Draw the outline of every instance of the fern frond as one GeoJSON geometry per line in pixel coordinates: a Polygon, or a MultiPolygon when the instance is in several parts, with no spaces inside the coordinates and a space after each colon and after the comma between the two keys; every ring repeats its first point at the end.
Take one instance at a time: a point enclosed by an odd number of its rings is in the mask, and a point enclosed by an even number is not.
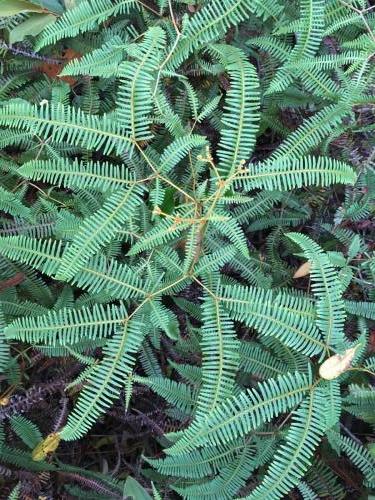
{"type": "Polygon", "coordinates": [[[175,314],[170,310],[162,304],[160,300],[150,300],[151,313],[150,317],[154,326],[161,328],[161,330],[165,332],[167,336],[174,340],[179,340],[179,332],[178,323],[175,314]]]}
{"type": "Polygon", "coordinates": [[[176,382],[172,380],[162,377],[143,377],[135,376],[133,381],[140,383],[149,387],[169,403],[174,406],[187,415],[191,415],[192,414],[196,404],[197,395],[197,391],[189,386],[180,382],[176,382]]]}
{"type": "Polygon", "coordinates": [[[298,158],[305,155],[312,149],[319,146],[325,137],[329,135],[335,128],[341,124],[344,118],[348,115],[350,108],[348,103],[341,102],[338,104],[334,104],[325,107],[320,111],[316,113],[310,118],[306,119],[303,124],[299,126],[296,130],[289,134],[287,138],[283,142],[271,155],[271,159],[292,158],[298,158]]]}
{"type": "Polygon", "coordinates": [[[117,165],[106,162],[80,161],[76,159],[72,162],[67,159],[53,160],[34,160],[24,163],[16,172],[24,178],[35,180],[40,180],[53,185],[62,186],[73,189],[96,189],[104,192],[125,186],[130,185],[135,183],[135,179],[128,169],[125,165],[117,165]]]}
{"type": "Polygon", "coordinates": [[[321,353],[324,347],[319,331],[314,324],[314,314],[311,308],[311,304],[300,297],[293,296],[281,291],[277,294],[260,288],[237,286],[222,287],[222,300],[231,317],[237,321],[244,322],[247,326],[255,328],[262,335],[275,337],[288,346],[307,355],[321,353]]]}
{"type": "Polygon", "coordinates": [[[21,415],[18,415],[11,418],[10,421],[12,429],[20,438],[31,450],[35,448],[43,439],[42,435],[37,426],[29,420],[21,415]]]}
{"type": "Polygon", "coordinates": [[[316,323],[323,334],[327,346],[335,346],[336,348],[344,344],[345,338],[343,329],[346,316],[344,302],[342,298],[343,291],[337,273],[331,264],[327,256],[319,246],[310,238],[299,233],[288,233],[287,236],[301,247],[305,256],[312,264],[310,273],[312,281],[312,287],[314,294],[318,297],[317,308],[317,318],[316,323]]]}
{"type": "Polygon", "coordinates": [[[79,109],[72,107],[52,103],[40,105],[32,105],[25,101],[16,99],[0,107],[0,125],[30,132],[46,139],[53,133],[54,140],[58,143],[63,141],[75,146],[81,146],[91,150],[103,149],[105,155],[115,151],[119,154],[131,149],[132,143],[131,139],[125,135],[120,126],[110,117],[105,115],[99,116],[86,114],[79,109]]]}
{"type": "Polygon", "coordinates": [[[363,317],[369,319],[375,320],[375,303],[371,302],[358,302],[346,300],[345,299],[344,303],[346,311],[350,314],[357,316],[363,317]]]}
{"type": "Polygon", "coordinates": [[[239,440],[230,445],[215,447],[208,447],[177,456],[168,456],[163,459],[154,459],[146,458],[147,462],[157,469],[159,473],[170,476],[174,476],[186,478],[201,478],[218,472],[224,466],[230,462],[244,447],[244,440],[239,440]]]}
{"type": "Polygon", "coordinates": [[[360,445],[350,438],[340,436],[340,444],[342,449],[347,455],[354,464],[357,467],[361,470],[369,487],[374,488],[375,486],[375,461],[373,457],[370,453],[364,446],[360,445]]]}
{"type": "Polygon", "coordinates": [[[311,392],[308,398],[295,413],[289,430],[286,437],[286,443],[277,450],[275,457],[260,485],[246,498],[249,500],[261,499],[274,500],[282,498],[295,486],[297,485],[311,463],[313,454],[321,439],[325,430],[325,398],[324,392],[317,388],[311,392]]]}
{"type": "Polygon", "coordinates": [[[181,64],[181,62],[187,58],[191,52],[200,48],[223,35],[228,28],[238,24],[248,18],[251,12],[264,19],[271,17],[277,18],[283,8],[278,2],[271,2],[267,0],[263,2],[256,0],[250,4],[245,0],[213,0],[196,13],[192,18],[185,20],[182,33],[183,37],[177,46],[174,55],[172,56],[168,66],[173,68],[181,64]]]}
{"type": "Polygon", "coordinates": [[[223,466],[217,476],[210,480],[189,486],[183,487],[176,487],[172,488],[185,498],[190,499],[201,499],[208,500],[213,498],[234,499],[235,495],[245,483],[253,467],[254,461],[254,447],[249,444],[245,444],[240,452],[235,456],[229,464],[223,466]]]}
{"type": "Polygon", "coordinates": [[[36,51],[47,45],[53,44],[64,38],[70,38],[87,31],[92,30],[112,16],[119,14],[127,13],[132,9],[137,7],[137,2],[134,0],[114,0],[114,2],[109,2],[105,0],[84,0],[73,8],[66,10],[64,14],[54,23],[48,25],[37,39],[36,51]]]}
{"type": "Polygon", "coordinates": [[[315,459],[308,471],[306,477],[306,481],[319,496],[319,498],[331,497],[339,499],[345,498],[346,494],[335,473],[324,462],[315,459]]]}
{"type": "Polygon", "coordinates": [[[1,300],[0,303],[0,373],[3,373],[10,360],[10,347],[7,343],[5,333],[6,324],[4,316],[4,306],[1,300]]]}
{"type": "Polygon", "coordinates": [[[354,184],[357,177],[354,171],[348,164],[331,158],[323,157],[302,156],[301,158],[285,157],[268,160],[259,164],[251,164],[248,169],[242,171],[235,183],[249,191],[255,189],[260,188],[270,191],[289,191],[293,189],[312,185],[321,186],[328,186],[334,183],[354,184]]]}
{"type": "Polygon", "coordinates": [[[289,66],[305,57],[312,58],[315,54],[323,37],[324,25],[324,2],[321,0],[301,0],[300,27],[296,45],[290,53],[288,61],[284,66],[280,68],[275,77],[271,82],[269,87],[266,93],[279,92],[285,89],[293,78],[293,73],[289,71],[289,66]]]}
{"type": "Polygon", "coordinates": [[[254,375],[263,379],[272,378],[286,374],[289,370],[288,366],[283,362],[278,359],[255,342],[247,342],[243,341],[240,345],[240,369],[249,374],[254,375]]]}
{"type": "Polygon", "coordinates": [[[203,332],[201,341],[202,359],[202,383],[197,401],[196,418],[207,417],[219,404],[232,394],[235,381],[235,375],[238,368],[239,360],[239,343],[235,335],[233,322],[229,317],[218,300],[208,295],[204,298],[202,319],[203,323],[203,332]]]}
{"type": "Polygon", "coordinates": [[[218,171],[224,176],[231,175],[236,168],[251,155],[255,142],[259,119],[260,98],[259,93],[259,82],[255,69],[247,60],[243,52],[233,47],[216,45],[213,49],[213,54],[217,53],[231,80],[231,86],[226,97],[222,122],[221,138],[217,153],[219,158],[218,171]]]}
{"type": "MultiPolygon", "coordinates": [[[[144,234],[145,235],[136,242],[128,253],[128,255],[134,255],[145,250],[150,250],[164,244],[173,239],[190,226],[189,222],[180,222],[176,224],[174,219],[161,219],[154,227],[144,234]]],[[[184,211],[184,216],[188,216],[192,213],[184,211]]],[[[179,219],[178,214],[175,218],[179,219]]],[[[180,217],[183,221],[183,216],[180,217]]]]}
{"type": "Polygon", "coordinates": [[[0,210],[8,213],[15,217],[23,217],[30,220],[31,213],[29,208],[22,204],[22,203],[15,193],[8,191],[1,186],[0,187],[0,210]]]}
{"type": "Polygon", "coordinates": [[[21,317],[12,322],[5,330],[5,334],[8,339],[12,339],[26,341],[31,344],[42,343],[52,346],[58,344],[64,346],[69,345],[73,345],[85,339],[94,339],[108,337],[116,327],[121,324],[126,316],[126,310],[124,306],[105,306],[98,304],[91,308],[71,309],[64,308],[57,311],[50,311],[47,315],[32,317],[21,317]]]}
{"type": "Polygon", "coordinates": [[[56,279],[68,281],[74,277],[94,254],[114,237],[116,233],[122,226],[132,215],[136,207],[141,202],[140,195],[143,192],[141,186],[134,185],[126,189],[120,189],[112,194],[103,205],[103,207],[94,214],[83,221],[72,241],[64,251],[60,265],[56,273],[56,279]]]}
{"type": "Polygon", "coordinates": [[[143,40],[140,44],[128,45],[127,51],[133,60],[121,63],[118,70],[118,76],[120,80],[120,85],[118,90],[117,109],[116,113],[118,121],[132,139],[138,141],[147,140],[152,137],[149,128],[151,121],[149,117],[153,107],[152,92],[152,85],[156,77],[156,73],[160,64],[165,43],[165,32],[159,27],[153,27],[146,32],[143,40]]]}
{"type": "Polygon", "coordinates": [[[21,262],[33,267],[50,276],[54,274],[58,268],[63,248],[62,242],[50,239],[40,240],[24,236],[0,237],[0,254],[9,258],[17,262],[21,262]]]}
{"type": "Polygon", "coordinates": [[[60,432],[61,438],[68,441],[77,439],[88,432],[88,431],[97,420],[111,405],[119,396],[127,377],[132,372],[135,361],[134,356],[139,350],[145,334],[144,325],[136,318],[125,317],[122,326],[118,328],[116,332],[103,349],[104,357],[93,369],[87,379],[88,385],[81,392],[75,407],[69,416],[67,423],[60,432]]]}
{"type": "Polygon", "coordinates": [[[126,47],[123,38],[117,35],[116,35],[100,47],[85,55],[79,59],[74,59],[67,64],[60,73],[60,76],[87,75],[108,78],[113,76],[117,76],[119,66],[123,59],[126,47]]]}
{"type": "Polygon", "coordinates": [[[160,174],[169,174],[172,169],[189,153],[195,148],[200,149],[207,144],[206,138],[195,134],[191,134],[176,139],[164,149],[163,154],[161,155],[157,169],[160,174]]]}
{"type": "Polygon", "coordinates": [[[299,373],[285,375],[260,383],[256,388],[227,399],[222,403],[204,420],[193,422],[189,428],[176,443],[176,444],[164,451],[169,455],[179,455],[194,450],[201,445],[208,446],[219,446],[246,435],[251,431],[259,427],[262,423],[269,422],[273,417],[294,407],[301,402],[305,394],[311,386],[311,374],[307,375],[299,373]]]}
{"type": "MultiPolygon", "coordinates": [[[[99,255],[92,258],[88,263],[71,281],[79,287],[83,288],[93,294],[105,291],[107,293],[124,300],[131,297],[144,296],[146,292],[147,287],[129,266],[120,263],[113,259],[107,259],[103,256],[99,255]]],[[[58,269],[62,260],[63,246],[61,241],[49,240],[39,240],[23,236],[16,236],[14,237],[6,237],[0,238],[0,254],[6,256],[15,261],[25,263],[33,267],[50,276],[54,276],[58,269]]]]}

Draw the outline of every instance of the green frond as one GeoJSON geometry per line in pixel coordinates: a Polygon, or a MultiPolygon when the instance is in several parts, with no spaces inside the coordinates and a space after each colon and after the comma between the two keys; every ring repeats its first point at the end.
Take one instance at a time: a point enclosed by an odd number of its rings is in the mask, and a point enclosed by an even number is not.
{"type": "Polygon", "coordinates": [[[241,450],[232,460],[229,464],[224,465],[220,470],[217,476],[210,480],[189,486],[183,487],[174,487],[173,489],[186,499],[201,499],[208,500],[213,498],[234,499],[235,495],[245,483],[253,467],[254,459],[254,447],[250,444],[245,444],[241,450]]]}
{"type": "Polygon", "coordinates": [[[312,58],[318,49],[323,37],[324,27],[324,0],[301,0],[300,5],[300,18],[301,22],[298,31],[298,36],[296,44],[290,53],[286,64],[280,68],[267,90],[267,94],[277,91],[279,92],[285,89],[288,85],[293,77],[293,73],[290,71],[289,67],[305,57],[312,58]]]}
{"type": "Polygon", "coordinates": [[[12,490],[8,497],[8,500],[19,500],[19,496],[21,489],[21,482],[19,482],[12,490]]]}
{"type": "Polygon", "coordinates": [[[297,486],[298,489],[302,496],[303,500],[318,500],[319,497],[317,495],[312,489],[309,485],[304,482],[301,481],[297,486]]]}
{"type": "Polygon", "coordinates": [[[168,337],[174,340],[178,340],[179,336],[179,332],[178,323],[177,319],[174,313],[162,304],[160,300],[150,300],[151,313],[150,317],[154,326],[159,328],[166,333],[168,337]]]}
{"type": "Polygon", "coordinates": [[[270,212],[272,208],[275,204],[281,200],[281,193],[274,191],[268,192],[261,192],[256,194],[251,200],[236,207],[233,212],[233,215],[237,221],[241,224],[248,223],[250,219],[258,218],[270,212]]]}
{"type": "Polygon", "coordinates": [[[375,486],[375,462],[374,458],[370,453],[364,446],[360,445],[349,437],[340,437],[340,444],[342,449],[354,464],[355,466],[359,468],[363,475],[369,487],[374,488],[375,486]]]}
{"type": "Polygon", "coordinates": [[[10,360],[10,347],[7,342],[6,338],[5,333],[6,324],[4,316],[4,305],[0,299],[0,373],[3,373],[10,360]]]}
{"type": "Polygon", "coordinates": [[[224,264],[232,261],[233,257],[237,254],[237,248],[233,245],[226,245],[212,253],[204,255],[199,261],[195,267],[196,275],[205,275],[208,273],[219,270],[224,264]]]}
{"type": "Polygon", "coordinates": [[[263,379],[274,378],[280,375],[284,375],[289,371],[289,367],[255,342],[248,342],[242,341],[240,344],[240,369],[246,373],[263,379]]]}
{"type": "Polygon", "coordinates": [[[24,75],[12,75],[7,77],[3,76],[0,79],[0,99],[3,100],[10,98],[13,92],[23,86],[27,81],[27,77],[24,75]]]}
{"type": "Polygon", "coordinates": [[[222,176],[230,176],[239,165],[250,157],[254,146],[258,127],[260,102],[258,77],[255,68],[247,61],[244,53],[238,49],[229,46],[215,45],[212,53],[217,53],[221,62],[231,78],[231,86],[226,97],[222,122],[221,138],[217,152],[219,159],[218,170],[222,176]]]}
{"type": "Polygon", "coordinates": [[[344,330],[344,324],[346,316],[344,302],[342,298],[343,291],[337,273],[331,264],[327,255],[318,244],[305,235],[298,233],[288,233],[287,236],[298,245],[301,247],[307,260],[311,262],[311,269],[310,274],[312,281],[312,290],[318,299],[316,308],[317,312],[317,316],[316,323],[324,336],[324,340],[327,346],[331,346],[340,347],[345,341],[344,330]]]}
{"type": "Polygon", "coordinates": [[[206,138],[195,134],[184,136],[176,139],[164,149],[163,153],[161,156],[157,169],[160,174],[169,174],[172,169],[187,155],[194,149],[200,149],[207,144],[206,138]]]}
{"type": "Polygon", "coordinates": [[[204,418],[208,415],[222,402],[227,398],[232,395],[235,382],[235,376],[238,369],[239,359],[239,343],[235,335],[234,326],[232,321],[219,301],[207,294],[202,305],[202,326],[203,330],[201,342],[202,360],[202,382],[197,403],[196,418],[204,418]]]}
{"type": "MultiPolygon", "coordinates": [[[[128,253],[128,255],[134,255],[145,250],[150,250],[159,246],[164,245],[171,240],[176,238],[182,231],[187,229],[191,225],[187,222],[182,222],[177,225],[173,219],[160,219],[154,227],[144,234],[145,235],[136,242],[128,253]]],[[[184,215],[190,215],[186,211],[184,215]]]]}
{"type": "Polygon", "coordinates": [[[260,383],[256,388],[227,399],[215,408],[206,419],[193,422],[176,444],[164,451],[169,455],[178,455],[194,450],[200,446],[219,446],[244,436],[264,423],[269,422],[272,418],[293,408],[302,401],[305,394],[311,387],[311,373],[307,375],[299,373],[292,374],[288,374],[260,383]]]}
{"type": "Polygon", "coordinates": [[[56,279],[68,281],[74,277],[83,267],[87,262],[91,256],[95,254],[98,250],[113,239],[116,233],[133,214],[135,209],[141,200],[140,197],[142,190],[141,186],[134,185],[126,189],[119,189],[110,196],[104,204],[103,207],[90,217],[84,219],[72,241],[64,251],[60,265],[56,273],[56,279]]]}
{"type": "Polygon", "coordinates": [[[283,8],[278,2],[264,1],[256,0],[250,4],[245,0],[213,0],[198,11],[195,15],[184,21],[181,40],[177,46],[174,54],[169,62],[169,66],[173,68],[181,64],[181,62],[187,58],[192,51],[199,49],[223,35],[230,26],[235,26],[249,17],[251,12],[264,19],[271,17],[275,18],[279,15],[283,8]]]}
{"type": "Polygon", "coordinates": [[[348,114],[350,109],[348,103],[341,102],[338,104],[334,104],[325,107],[303,122],[296,130],[289,134],[287,138],[282,143],[271,155],[271,159],[291,158],[299,158],[320,145],[325,137],[327,137],[335,128],[341,124],[343,120],[348,114]]]}
{"type": "Polygon", "coordinates": [[[119,154],[129,150],[132,145],[131,139],[125,135],[119,124],[107,115],[99,116],[87,114],[76,108],[53,103],[38,105],[33,105],[19,99],[15,99],[0,107],[0,125],[25,131],[30,132],[46,139],[52,134],[57,143],[65,141],[74,146],[80,146],[92,150],[103,148],[104,155],[115,151],[119,154]]]}
{"type": "Polygon", "coordinates": [[[260,485],[246,498],[250,500],[261,499],[274,500],[283,498],[293,487],[297,485],[305,473],[312,460],[313,454],[321,439],[325,430],[325,393],[316,387],[310,394],[308,398],[295,413],[290,427],[286,437],[286,443],[282,445],[277,451],[273,460],[267,472],[260,485]]]}
{"type": "Polygon", "coordinates": [[[18,436],[30,449],[34,449],[43,439],[42,435],[37,426],[29,420],[21,415],[18,415],[11,418],[10,421],[12,429],[18,436]]]}
{"type": "Polygon", "coordinates": [[[0,210],[8,213],[15,217],[22,217],[26,219],[30,219],[31,214],[29,208],[24,205],[16,195],[16,194],[9,191],[0,186],[0,210]]]}
{"type": "Polygon", "coordinates": [[[24,236],[0,237],[0,254],[14,261],[24,263],[41,271],[41,272],[51,276],[55,273],[58,268],[60,261],[63,247],[62,242],[50,239],[40,240],[24,236]]]}
{"type": "MultiPolygon", "coordinates": [[[[142,349],[139,356],[140,361],[145,372],[149,376],[155,376],[159,377],[162,376],[162,370],[157,356],[154,350],[148,342],[143,342],[142,349]]],[[[131,381],[134,382],[134,380],[131,381]]]]}
{"type": "Polygon", "coordinates": [[[239,252],[246,258],[249,257],[249,253],[247,239],[245,234],[243,230],[239,224],[229,213],[222,211],[217,210],[213,216],[218,218],[217,220],[213,219],[210,223],[221,235],[229,239],[229,240],[237,250],[239,252]]]}
{"type": "Polygon", "coordinates": [[[181,118],[176,112],[165,93],[159,88],[154,96],[155,110],[156,115],[155,120],[156,123],[164,124],[164,125],[174,138],[177,138],[185,136],[185,128],[181,118]]]}
{"type": "Polygon", "coordinates": [[[20,468],[25,469],[30,472],[55,471],[56,467],[55,465],[46,461],[42,461],[38,462],[33,460],[31,456],[31,452],[25,452],[13,447],[2,445],[0,452],[0,460],[8,464],[12,464],[20,468]]]}
{"type": "Polygon", "coordinates": [[[196,119],[198,123],[202,122],[213,114],[217,108],[219,103],[220,103],[222,97],[221,95],[215,97],[204,105],[196,119]]]}
{"type": "Polygon", "coordinates": [[[253,222],[248,227],[249,231],[254,232],[260,231],[264,229],[275,228],[273,227],[280,228],[284,226],[295,227],[300,225],[309,219],[310,213],[306,211],[302,212],[295,211],[291,210],[281,210],[279,215],[276,211],[274,216],[268,217],[267,216],[253,222]]]}
{"type": "Polygon", "coordinates": [[[315,459],[313,462],[306,475],[306,482],[313,490],[317,492],[319,498],[331,497],[340,500],[346,497],[346,493],[343,487],[339,481],[335,473],[322,461],[315,459]]]}
{"type": "Polygon", "coordinates": [[[35,219],[33,216],[33,221],[25,220],[20,217],[14,217],[12,221],[4,222],[0,231],[0,236],[23,235],[39,239],[52,237],[55,224],[55,215],[49,214],[41,214],[35,219]]]}
{"type": "Polygon", "coordinates": [[[50,24],[46,27],[38,38],[36,45],[36,51],[47,45],[53,44],[64,38],[70,38],[90,30],[97,28],[98,24],[102,23],[112,16],[120,14],[128,13],[131,9],[136,8],[137,4],[136,0],[114,0],[114,2],[109,2],[105,0],[83,0],[77,4],[74,8],[66,10],[64,14],[54,23],[50,24]]]}
{"type": "Polygon", "coordinates": [[[60,73],[60,76],[75,75],[87,75],[108,78],[115,76],[117,76],[120,63],[123,61],[126,48],[123,38],[117,35],[106,42],[99,48],[92,51],[86,54],[82,57],[78,59],[74,59],[67,64],[60,73]]]}
{"type": "Polygon", "coordinates": [[[235,182],[248,191],[260,188],[269,191],[289,191],[293,189],[315,185],[316,186],[328,186],[335,183],[354,184],[357,177],[353,169],[345,163],[331,158],[323,157],[302,156],[301,158],[285,157],[268,160],[259,164],[251,164],[248,169],[241,174],[235,182]]]}
{"type": "Polygon", "coordinates": [[[375,356],[370,356],[365,362],[365,366],[370,369],[370,370],[375,368],[375,356]]]}
{"type": "Polygon", "coordinates": [[[309,356],[322,352],[324,346],[319,331],[314,324],[314,314],[310,303],[302,298],[282,292],[276,294],[270,290],[236,285],[222,287],[222,300],[231,317],[237,321],[244,322],[247,326],[255,328],[262,335],[275,337],[291,348],[309,356]]]}
{"type": "Polygon", "coordinates": [[[145,335],[144,325],[135,318],[124,317],[121,325],[103,349],[104,357],[93,369],[87,379],[87,385],[81,392],[74,408],[70,414],[67,423],[60,432],[61,438],[67,441],[75,440],[87,433],[97,420],[113,403],[119,396],[128,375],[132,373],[135,360],[135,355],[139,350],[145,335]]]}
{"type": "MultiPolygon", "coordinates": [[[[96,293],[105,292],[124,300],[132,297],[143,296],[147,293],[145,290],[145,284],[129,266],[120,263],[114,259],[108,259],[103,256],[99,255],[92,258],[72,280],[75,285],[86,290],[91,293],[96,293]]],[[[56,272],[62,260],[62,242],[51,240],[39,240],[24,236],[0,237],[0,254],[6,256],[15,261],[25,263],[37,269],[49,276],[53,276],[56,272]]]]}
{"type": "Polygon", "coordinates": [[[238,252],[232,259],[230,263],[231,267],[243,277],[251,284],[261,288],[267,289],[271,287],[272,280],[269,275],[270,267],[268,264],[261,260],[258,253],[251,253],[249,257],[245,257],[238,252]]]}
{"type": "MultiPolygon", "coordinates": [[[[343,402],[344,410],[370,424],[375,424],[375,419],[373,409],[375,402],[375,392],[370,386],[359,386],[352,383],[349,387],[349,395],[344,398],[343,402]]],[[[370,370],[370,371],[374,369],[374,360],[369,357],[364,364],[364,368],[370,370]]]]}
{"type": "Polygon", "coordinates": [[[346,300],[345,299],[344,303],[346,311],[350,314],[361,317],[369,319],[375,320],[375,304],[372,302],[358,302],[346,300]]]}
{"type": "Polygon", "coordinates": [[[168,360],[169,365],[173,367],[177,372],[182,379],[191,384],[196,385],[200,385],[202,381],[202,370],[200,366],[196,366],[194,365],[177,363],[172,361],[173,360],[168,360]]]}
{"type": "Polygon", "coordinates": [[[57,159],[53,160],[34,160],[24,163],[16,172],[24,178],[41,181],[54,185],[66,187],[74,190],[81,189],[95,189],[104,192],[134,184],[135,180],[134,176],[125,165],[117,165],[106,162],[86,162],[75,159],[73,162],[68,159],[57,159]]]}
{"type": "Polygon", "coordinates": [[[96,303],[92,308],[70,309],[65,308],[57,311],[51,311],[47,314],[41,316],[31,317],[26,316],[18,318],[6,327],[5,332],[6,338],[16,340],[26,341],[32,344],[36,344],[43,343],[51,346],[60,345],[73,345],[85,339],[98,339],[109,336],[115,328],[120,326],[126,316],[126,310],[124,306],[118,306],[110,305],[104,306],[96,303]]]}
{"type": "Polygon", "coordinates": [[[147,140],[152,137],[149,128],[151,121],[149,116],[153,108],[152,87],[156,78],[158,69],[160,65],[163,53],[163,49],[165,44],[165,32],[159,27],[153,27],[146,32],[142,42],[138,44],[134,44],[127,46],[127,52],[132,57],[132,61],[125,61],[121,63],[118,69],[118,76],[120,80],[120,84],[117,96],[117,107],[116,116],[120,124],[131,138],[136,141],[147,140]]]}
{"type": "Polygon", "coordinates": [[[186,478],[195,478],[200,479],[205,476],[209,476],[220,471],[222,467],[230,463],[235,456],[244,448],[244,440],[239,440],[229,445],[214,447],[207,447],[177,456],[168,456],[163,459],[154,459],[146,458],[147,462],[151,464],[159,473],[170,476],[174,476],[186,478]]]}
{"type": "Polygon", "coordinates": [[[169,403],[187,415],[192,415],[196,404],[197,396],[197,391],[189,386],[180,382],[176,382],[172,380],[162,377],[143,377],[135,376],[134,381],[150,387],[152,390],[163,398],[169,403]]]}

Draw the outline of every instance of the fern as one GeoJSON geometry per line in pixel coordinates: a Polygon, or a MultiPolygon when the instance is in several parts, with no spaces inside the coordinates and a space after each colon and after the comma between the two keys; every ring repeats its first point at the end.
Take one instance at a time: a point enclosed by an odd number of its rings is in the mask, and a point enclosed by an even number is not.
{"type": "Polygon", "coordinates": [[[297,373],[293,375],[289,374],[274,379],[270,379],[266,382],[259,384],[258,388],[228,399],[214,410],[208,419],[194,423],[176,444],[166,450],[169,455],[178,455],[184,452],[193,450],[202,445],[221,445],[238,438],[259,427],[262,423],[270,421],[274,416],[293,407],[301,401],[305,393],[309,388],[309,378],[297,373]]]}
{"type": "Polygon", "coordinates": [[[313,289],[318,298],[317,309],[317,324],[324,335],[325,342],[327,346],[333,345],[337,347],[344,343],[344,337],[343,330],[345,318],[345,310],[344,303],[342,299],[342,290],[336,272],[330,264],[327,257],[315,242],[303,235],[292,233],[288,235],[293,241],[300,245],[303,250],[305,255],[312,263],[311,273],[313,281],[313,289]]]}
{"type": "Polygon", "coordinates": [[[123,134],[119,125],[111,121],[108,116],[98,117],[94,115],[87,115],[80,110],[70,107],[65,107],[61,104],[41,105],[31,105],[25,101],[17,100],[1,107],[0,125],[4,125],[31,132],[47,139],[52,132],[57,143],[65,139],[68,144],[85,147],[89,149],[103,148],[104,153],[109,153],[113,151],[122,152],[129,150],[131,146],[131,140],[123,134]]]}
{"type": "Polygon", "coordinates": [[[111,405],[112,401],[118,397],[122,387],[125,377],[131,373],[134,363],[134,356],[139,349],[145,332],[142,323],[134,319],[129,319],[125,316],[122,320],[123,324],[116,332],[103,349],[104,353],[104,357],[102,361],[96,365],[89,375],[87,380],[89,385],[81,393],[76,405],[75,409],[70,415],[67,423],[60,432],[61,437],[68,441],[76,439],[84,434],[105,410],[111,405]]]}
{"type": "Polygon", "coordinates": [[[72,162],[66,159],[61,159],[57,160],[36,160],[24,163],[17,173],[23,177],[34,180],[40,180],[47,183],[76,190],[87,189],[96,189],[105,192],[110,189],[120,188],[135,183],[135,180],[124,165],[120,165],[98,162],[91,162],[86,163],[76,160],[72,162]]]}
{"type": "Polygon", "coordinates": [[[355,184],[356,176],[352,168],[341,163],[328,158],[301,157],[297,159],[287,159],[271,160],[259,165],[251,165],[248,172],[244,171],[238,180],[238,184],[242,185],[245,189],[249,190],[260,188],[270,191],[285,191],[312,185],[324,186],[339,182],[351,184],[355,184]]]}
{"type": "Polygon", "coordinates": [[[112,16],[117,14],[128,13],[131,9],[136,7],[136,2],[133,0],[117,0],[113,3],[109,4],[103,0],[95,0],[92,2],[85,0],[75,6],[75,8],[66,11],[62,17],[55,23],[48,26],[38,38],[36,46],[37,50],[47,45],[52,44],[61,39],[69,37],[73,37],[81,33],[94,29],[98,24],[103,22],[112,16]]]}
{"type": "Polygon", "coordinates": [[[324,346],[320,334],[314,325],[314,315],[311,310],[309,303],[300,298],[283,294],[275,295],[270,291],[260,289],[237,286],[233,287],[229,286],[223,289],[223,297],[225,306],[236,320],[243,321],[248,325],[258,330],[261,334],[278,338],[285,344],[308,355],[320,353],[324,346]]]}
{"type": "Polygon", "coordinates": [[[343,1],[301,0],[291,3],[266,0],[150,1],[122,0],[33,0],[28,2],[5,2],[2,9],[13,14],[1,21],[0,106],[0,419],[0,472],[5,496],[101,498],[137,497],[228,498],[344,498],[352,483],[350,474],[340,474],[332,461],[335,452],[340,456],[341,470],[350,471],[352,462],[363,474],[355,478],[357,496],[370,497],[375,486],[371,427],[374,423],[374,394],[370,378],[375,371],[372,330],[375,268],[371,236],[375,179],[373,171],[374,14],[367,0],[343,1]]]}
{"type": "Polygon", "coordinates": [[[71,279],[98,250],[102,246],[110,241],[121,227],[132,214],[140,200],[139,196],[141,192],[141,188],[134,186],[125,190],[121,189],[113,193],[107,200],[101,209],[93,215],[85,219],[78,230],[74,239],[67,247],[64,251],[60,265],[56,273],[56,279],[67,280],[71,279]]]}
{"type": "Polygon", "coordinates": [[[126,49],[135,61],[125,61],[119,65],[118,74],[120,81],[120,85],[118,93],[118,108],[117,115],[119,123],[127,132],[130,137],[135,140],[144,140],[152,138],[148,129],[150,122],[148,115],[151,113],[153,105],[152,96],[152,88],[153,82],[156,78],[156,72],[161,62],[162,52],[165,42],[165,36],[163,30],[159,28],[153,28],[148,30],[142,43],[134,46],[130,46],[126,49]]]}
{"type": "Polygon", "coordinates": [[[324,392],[316,388],[295,414],[286,438],[286,443],[277,451],[273,461],[260,485],[246,498],[253,499],[262,498],[277,499],[281,498],[291,490],[299,481],[307,469],[314,451],[318,444],[325,430],[324,417],[325,406],[324,397],[324,392]]]}
{"type": "Polygon", "coordinates": [[[255,70],[252,65],[248,63],[241,52],[231,47],[219,46],[215,46],[214,53],[217,52],[221,61],[231,78],[231,88],[227,96],[225,106],[225,112],[222,119],[222,124],[223,128],[221,140],[219,144],[218,151],[219,160],[218,169],[221,174],[225,176],[231,175],[235,169],[243,163],[250,156],[255,143],[255,139],[259,117],[258,111],[259,107],[259,84],[255,70]]]}
{"type": "Polygon", "coordinates": [[[370,454],[364,447],[356,443],[351,439],[347,437],[341,437],[340,444],[344,452],[350,457],[353,462],[361,471],[364,475],[367,482],[369,486],[374,487],[375,482],[374,473],[375,469],[373,457],[370,454]]]}

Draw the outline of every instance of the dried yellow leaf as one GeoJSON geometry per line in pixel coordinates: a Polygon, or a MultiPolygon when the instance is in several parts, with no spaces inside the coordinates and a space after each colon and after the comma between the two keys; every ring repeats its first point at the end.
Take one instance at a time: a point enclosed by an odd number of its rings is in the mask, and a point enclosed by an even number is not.
{"type": "Polygon", "coordinates": [[[311,263],[308,261],[307,261],[298,268],[293,277],[294,278],[300,278],[309,275],[311,270],[311,263]]]}
{"type": "Polygon", "coordinates": [[[61,439],[59,433],[50,434],[41,442],[35,447],[32,453],[32,459],[35,461],[41,461],[45,459],[48,453],[54,452],[57,448],[61,439]]]}
{"type": "Polygon", "coordinates": [[[355,354],[355,352],[358,346],[348,349],[342,354],[336,354],[327,359],[319,368],[319,375],[324,379],[328,380],[332,380],[336,378],[346,371],[350,366],[355,354]]]}

